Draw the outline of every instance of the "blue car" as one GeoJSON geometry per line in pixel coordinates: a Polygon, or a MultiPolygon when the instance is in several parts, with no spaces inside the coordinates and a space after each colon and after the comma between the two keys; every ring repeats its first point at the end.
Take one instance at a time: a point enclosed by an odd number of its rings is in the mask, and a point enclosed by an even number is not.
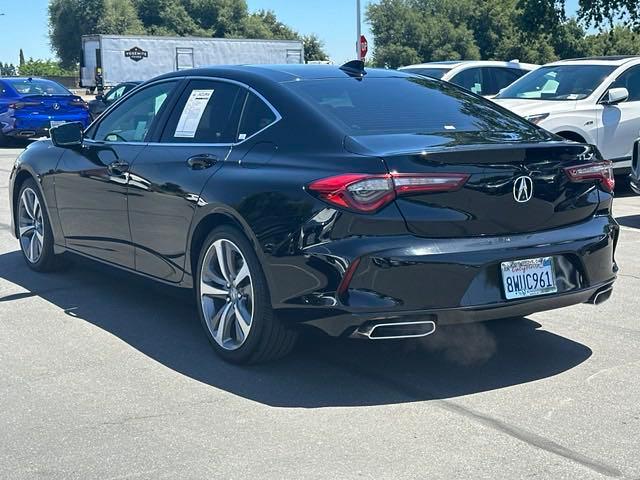
{"type": "Polygon", "coordinates": [[[64,87],[56,82],[50,80],[35,78],[5,77],[0,79],[0,145],[6,144],[10,138],[27,138],[47,136],[50,128],[65,122],[80,122],[86,127],[90,122],[89,107],[81,97],[74,95],[64,87]]]}

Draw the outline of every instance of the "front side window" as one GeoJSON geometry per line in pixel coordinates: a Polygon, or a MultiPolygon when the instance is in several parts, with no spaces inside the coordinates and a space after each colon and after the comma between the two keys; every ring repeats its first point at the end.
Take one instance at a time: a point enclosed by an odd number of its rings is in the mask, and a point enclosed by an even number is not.
{"type": "Polygon", "coordinates": [[[277,119],[276,115],[271,109],[263,100],[253,93],[249,93],[246,100],[238,133],[237,141],[241,141],[246,139],[269,126],[277,119]]]}
{"type": "Polygon", "coordinates": [[[245,89],[235,84],[210,80],[192,80],[181,96],[172,112],[162,135],[162,142],[177,143],[208,143],[213,144],[234,143],[241,109],[246,93],[245,89]]]}
{"type": "Polygon", "coordinates": [[[481,68],[469,68],[457,74],[450,80],[451,82],[475,93],[479,95],[486,95],[484,87],[482,72],[481,68]]]}
{"type": "Polygon", "coordinates": [[[109,104],[113,103],[120,98],[121,98],[125,90],[125,86],[124,85],[117,88],[112,89],[106,96],[104,101],[108,104],[109,104]]]}
{"type": "Polygon", "coordinates": [[[177,81],[170,81],[153,85],[127,97],[116,108],[103,118],[95,131],[93,138],[98,141],[117,142],[144,142],[151,127],[168,97],[176,86],[177,81]]]}
{"type": "Polygon", "coordinates": [[[621,74],[611,86],[610,88],[626,88],[629,93],[628,102],[639,101],[640,99],[640,67],[632,67],[621,74]]]}
{"type": "Polygon", "coordinates": [[[464,132],[500,132],[540,138],[540,131],[515,115],[498,110],[492,102],[477,97],[459,88],[444,82],[427,78],[400,77],[382,78],[365,78],[361,80],[349,78],[289,82],[283,84],[326,117],[342,126],[347,135],[418,134],[432,134],[464,132]]]}
{"type": "Polygon", "coordinates": [[[601,65],[554,65],[556,66],[541,67],[512,84],[496,97],[500,99],[515,99],[560,100],[581,100],[591,95],[594,91],[613,71],[616,67],[601,65]]]}

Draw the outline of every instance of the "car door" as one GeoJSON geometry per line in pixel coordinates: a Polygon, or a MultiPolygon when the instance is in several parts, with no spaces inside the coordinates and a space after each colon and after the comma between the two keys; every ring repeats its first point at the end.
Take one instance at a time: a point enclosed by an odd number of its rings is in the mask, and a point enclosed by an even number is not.
{"type": "Polygon", "coordinates": [[[58,165],[55,180],[55,190],[60,220],[67,248],[128,268],[134,268],[134,249],[131,243],[127,202],[127,192],[131,165],[144,149],[147,135],[179,80],[173,80],[152,85],[132,95],[90,128],[81,149],[66,149],[58,165]]]}
{"type": "Polygon", "coordinates": [[[640,65],[629,68],[624,72],[611,84],[609,88],[627,88],[630,97],[625,101],[614,105],[607,105],[600,103],[598,107],[599,126],[598,139],[598,144],[604,157],[615,162],[630,161],[634,142],[640,135],[640,65]]]}
{"type": "Polygon", "coordinates": [[[473,68],[468,68],[454,75],[449,81],[479,95],[486,95],[484,92],[486,88],[485,83],[487,80],[483,79],[483,69],[478,67],[471,67],[473,68]]]}
{"type": "Polygon", "coordinates": [[[247,92],[246,88],[232,82],[202,78],[189,80],[171,112],[167,113],[163,128],[159,129],[154,140],[136,160],[130,171],[129,210],[132,238],[135,245],[136,269],[141,272],[171,282],[178,282],[183,278],[190,226],[205,183],[221,167],[230,152],[237,133],[239,118],[247,92]]]}
{"type": "Polygon", "coordinates": [[[527,72],[519,69],[502,67],[484,67],[483,78],[491,78],[483,95],[492,96],[497,95],[500,91],[508,86],[527,72]]]}

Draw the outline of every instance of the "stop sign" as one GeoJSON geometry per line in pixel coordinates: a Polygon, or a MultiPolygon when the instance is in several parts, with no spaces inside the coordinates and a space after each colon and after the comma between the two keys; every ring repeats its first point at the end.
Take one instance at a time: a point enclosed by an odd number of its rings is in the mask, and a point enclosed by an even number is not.
{"type": "Polygon", "coordinates": [[[364,59],[368,51],[368,43],[366,37],[363,35],[361,35],[359,41],[359,47],[360,59],[364,59]]]}

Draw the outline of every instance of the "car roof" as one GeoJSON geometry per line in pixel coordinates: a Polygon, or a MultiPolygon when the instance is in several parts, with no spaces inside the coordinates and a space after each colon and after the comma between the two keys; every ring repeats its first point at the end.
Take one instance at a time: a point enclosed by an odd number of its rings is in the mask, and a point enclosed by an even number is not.
{"type": "Polygon", "coordinates": [[[443,68],[452,69],[463,65],[494,66],[501,67],[524,68],[524,69],[528,68],[533,69],[538,67],[538,65],[526,63],[522,63],[518,61],[508,61],[486,60],[462,60],[458,61],[439,61],[416,64],[400,67],[399,70],[414,68],[443,68]]]}
{"type": "Polygon", "coordinates": [[[561,60],[547,64],[548,65],[601,65],[620,66],[635,60],[640,60],[640,56],[630,55],[625,56],[595,56],[561,60]]]}
{"type": "MultiPolygon", "coordinates": [[[[292,81],[313,80],[350,77],[349,73],[334,65],[286,64],[288,65],[238,65],[205,67],[189,70],[184,70],[163,75],[158,78],[166,78],[190,76],[217,76],[235,78],[258,78],[282,83],[292,81]]],[[[389,69],[365,68],[367,78],[411,77],[415,75],[389,69]]]]}

